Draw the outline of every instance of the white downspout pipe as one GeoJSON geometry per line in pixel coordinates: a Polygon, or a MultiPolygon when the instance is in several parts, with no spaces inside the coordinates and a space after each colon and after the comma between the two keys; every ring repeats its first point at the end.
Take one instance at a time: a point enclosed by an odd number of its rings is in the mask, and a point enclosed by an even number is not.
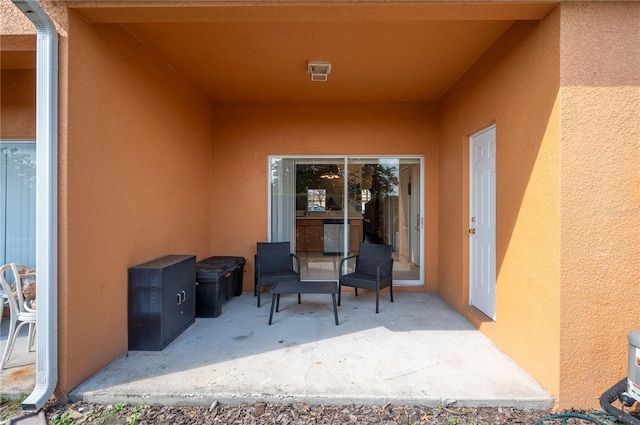
{"type": "Polygon", "coordinates": [[[58,102],[58,36],[55,25],[49,16],[35,0],[11,0],[35,26],[37,31],[36,64],[36,230],[36,246],[37,292],[38,300],[37,304],[36,361],[36,384],[34,390],[22,403],[22,410],[29,412],[36,412],[49,400],[57,385],[58,373],[57,256],[57,194],[58,102]]]}

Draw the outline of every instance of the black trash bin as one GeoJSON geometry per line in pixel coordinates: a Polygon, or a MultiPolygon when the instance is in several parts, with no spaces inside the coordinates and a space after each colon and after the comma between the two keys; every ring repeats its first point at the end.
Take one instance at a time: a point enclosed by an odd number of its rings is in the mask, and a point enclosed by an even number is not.
{"type": "Polygon", "coordinates": [[[232,296],[240,296],[242,293],[243,271],[245,262],[245,257],[221,256],[213,256],[201,261],[196,264],[196,317],[218,317],[221,313],[222,304],[232,296]]]}

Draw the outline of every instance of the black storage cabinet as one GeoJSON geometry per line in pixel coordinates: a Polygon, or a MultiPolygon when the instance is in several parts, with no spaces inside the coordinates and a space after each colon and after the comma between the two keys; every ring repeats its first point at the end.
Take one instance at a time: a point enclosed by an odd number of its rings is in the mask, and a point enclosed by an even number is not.
{"type": "Polygon", "coordinates": [[[246,261],[244,257],[222,256],[213,256],[201,261],[196,264],[196,317],[217,317],[221,314],[222,304],[232,296],[240,296],[242,293],[243,273],[244,267],[246,261]]]}
{"type": "Polygon", "coordinates": [[[129,289],[128,314],[128,344],[129,350],[137,350],[160,351],[179,335],[195,321],[195,281],[196,259],[195,255],[169,255],[149,262],[132,267],[128,269],[129,289]]]}

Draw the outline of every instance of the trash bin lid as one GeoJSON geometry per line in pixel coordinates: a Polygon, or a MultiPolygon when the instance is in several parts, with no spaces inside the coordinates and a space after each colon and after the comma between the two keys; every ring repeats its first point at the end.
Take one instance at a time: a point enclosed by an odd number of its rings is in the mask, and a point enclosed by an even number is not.
{"type": "Polygon", "coordinates": [[[201,261],[201,263],[237,265],[242,264],[244,265],[245,261],[245,257],[235,256],[213,256],[201,261]]]}
{"type": "Polygon", "coordinates": [[[222,256],[213,256],[201,261],[196,264],[196,281],[201,282],[217,282],[220,278],[224,277],[235,269],[244,265],[245,261],[244,257],[222,256]]]}

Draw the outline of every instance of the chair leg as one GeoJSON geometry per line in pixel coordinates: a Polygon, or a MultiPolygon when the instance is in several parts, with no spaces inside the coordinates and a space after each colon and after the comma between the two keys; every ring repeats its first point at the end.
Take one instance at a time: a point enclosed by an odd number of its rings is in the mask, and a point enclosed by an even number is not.
{"type": "Polygon", "coordinates": [[[6,345],[2,359],[0,362],[0,369],[4,369],[4,367],[8,361],[15,344],[15,341],[19,332],[24,324],[28,322],[21,322],[16,328],[16,323],[14,320],[10,325],[9,334],[6,343],[6,345]]]}
{"type": "Polygon", "coordinates": [[[36,324],[34,323],[29,323],[28,341],[27,346],[27,352],[29,352],[34,351],[34,347],[36,328],[36,324]]]}
{"type": "Polygon", "coordinates": [[[393,288],[392,283],[389,288],[390,288],[390,294],[391,302],[393,302],[393,288]]]}
{"type": "Polygon", "coordinates": [[[15,319],[11,318],[10,320],[8,333],[4,352],[0,361],[0,369],[4,369],[4,367],[8,359],[10,351],[11,342],[15,333],[15,329],[16,323],[15,319]]]}
{"type": "Polygon", "coordinates": [[[339,283],[338,288],[338,306],[342,305],[341,304],[341,286],[339,283]]]}
{"type": "Polygon", "coordinates": [[[379,291],[380,290],[376,289],[376,313],[379,313],[379,291]]]}
{"type": "Polygon", "coordinates": [[[260,288],[259,286],[257,289],[257,306],[259,309],[260,305],[260,301],[261,295],[260,297],[261,293],[260,288]]]}
{"type": "Polygon", "coordinates": [[[357,287],[353,288],[355,289],[355,295],[358,296],[358,288],[357,287]]]}
{"type": "Polygon", "coordinates": [[[272,299],[270,311],[269,321],[269,325],[273,324],[272,323],[272,320],[274,308],[274,306],[276,303],[276,294],[273,294],[272,299]]]}

